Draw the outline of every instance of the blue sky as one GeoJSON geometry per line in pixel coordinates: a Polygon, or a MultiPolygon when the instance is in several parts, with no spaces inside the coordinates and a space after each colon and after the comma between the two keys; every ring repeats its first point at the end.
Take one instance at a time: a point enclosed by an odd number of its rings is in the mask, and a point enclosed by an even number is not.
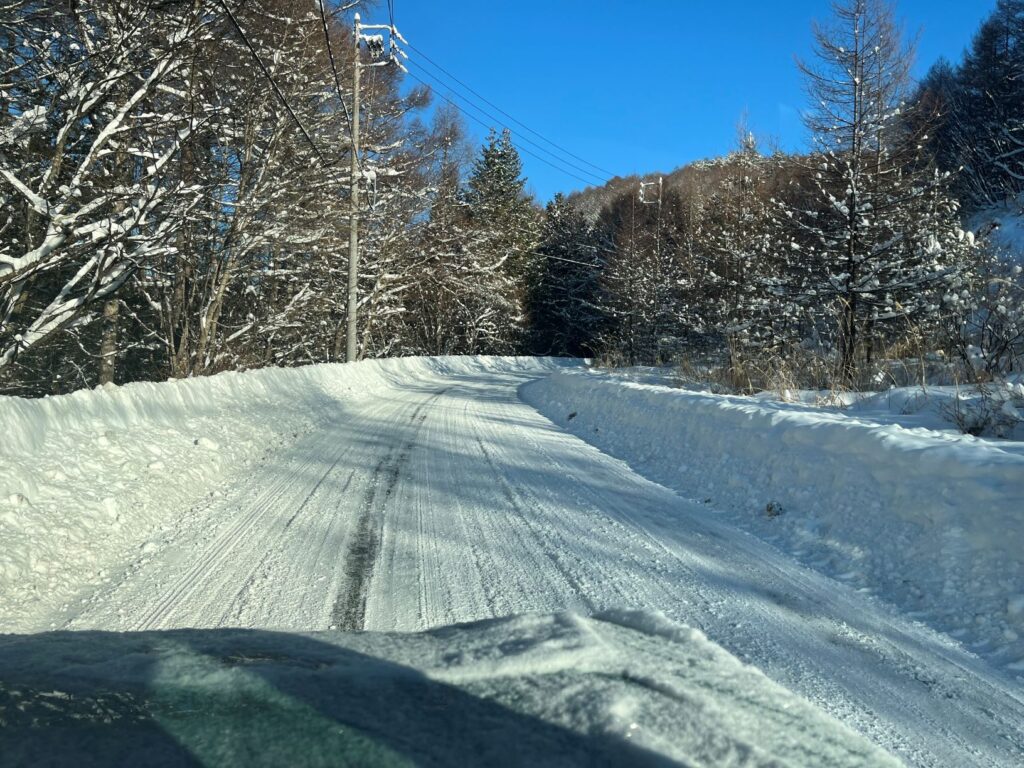
{"type": "MultiPolygon", "coordinates": [[[[585,186],[580,177],[595,184],[609,175],[670,170],[691,161],[728,152],[735,143],[735,126],[743,113],[764,145],[774,139],[783,149],[800,149],[807,140],[799,115],[806,102],[794,57],[810,58],[812,19],[829,19],[829,0],[735,0],[723,2],[700,0],[647,0],[635,3],[607,0],[553,0],[543,3],[526,0],[448,0],[444,2],[394,0],[396,24],[410,43],[505,112],[603,171],[569,157],[578,168],[558,170],[523,152],[523,160],[530,187],[541,200],[585,186]]],[[[995,0],[900,0],[896,11],[910,33],[920,31],[916,74],[922,74],[941,55],[956,61],[980,24],[995,6],[995,0]]],[[[411,50],[409,70],[435,87],[438,95],[464,91],[440,87],[429,75],[444,76],[411,50]]],[[[514,138],[527,150],[552,161],[527,140],[551,148],[540,139],[483,104],[513,129],[514,138]]],[[[386,3],[364,15],[364,21],[385,21],[386,3]]],[[[471,131],[479,141],[487,134],[485,126],[468,119],[471,131]]],[[[458,104],[487,124],[498,124],[457,99],[458,104]]]]}

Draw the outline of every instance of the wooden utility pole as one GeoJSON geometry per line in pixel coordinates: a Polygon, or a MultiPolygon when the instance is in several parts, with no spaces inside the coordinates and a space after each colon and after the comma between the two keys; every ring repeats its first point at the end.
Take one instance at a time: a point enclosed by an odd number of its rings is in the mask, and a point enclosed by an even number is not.
{"type": "Polygon", "coordinates": [[[358,240],[360,168],[359,159],[360,99],[360,44],[361,34],[360,15],[356,13],[354,19],[354,56],[351,165],[350,220],[347,309],[347,329],[346,362],[354,362],[357,358],[357,314],[359,246],[358,240]]]}

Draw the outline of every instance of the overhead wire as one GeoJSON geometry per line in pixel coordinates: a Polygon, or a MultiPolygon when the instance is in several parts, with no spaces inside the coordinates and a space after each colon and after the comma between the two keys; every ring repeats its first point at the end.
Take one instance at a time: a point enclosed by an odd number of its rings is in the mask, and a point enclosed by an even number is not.
{"type": "Polygon", "coordinates": [[[245,33],[225,0],[219,0],[221,6],[225,11],[229,19],[257,63],[263,74],[270,84],[275,94],[299,129],[302,135],[312,148],[326,170],[330,165],[289,103],[258,52],[245,33]]]}
{"type": "MultiPolygon", "coordinates": [[[[584,182],[590,184],[603,184],[608,180],[562,157],[534,141],[520,134],[518,138],[520,143],[526,143],[545,153],[559,163],[587,176],[592,177],[593,181],[584,182]]],[[[470,107],[494,122],[504,128],[510,128],[507,123],[463,95],[457,92],[441,79],[420,66],[420,71],[442,86],[454,96],[462,101],[470,107]]],[[[536,157],[534,153],[526,152],[532,156],[536,157]]],[[[465,110],[460,110],[465,114],[465,110]]]]}
{"type": "Polygon", "coordinates": [[[407,43],[406,47],[415,52],[434,67],[450,78],[463,88],[502,115],[526,131],[554,147],[565,154],[604,174],[608,177],[615,176],[613,172],[594,164],[579,156],[536,131],[496,105],[470,86],[432,59],[425,53],[411,43],[407,43]]]}
{"type": "MultiPolygon", "coordinates": [[[[323,170],[330,171],[332,167],[290,104],[257,50],[246,34],[225,0],[218,0],[221,6],[274,92],[305,140],[319,159],[323,170]]],[[[336,88],[351,129],[352,120],[344,101],[338,73],[330,40],[326,17],[322,2],[317,2],[321,10],[321,20],[336,88]]],[[[522,147],[517,145],[518,150],[546,164],[555,169],[588,185],[593,183],[522,147]]],[[[466,111],[445,94],[440,94],[442,98],[464,115],[487,128],[491,127],[487,123],[466,111]]],[[[589,267],[596,265],[547,254],[538,254],[547,259],[589,267]]],[[[394,27],[393,0],[388,0],[390,23],[394,27]]],[[[409,75],[426,87],[432,87],[416,75],[409,71],[409,75]]],[[[444,84],[440,79],[426,73],[438,82],[444,84]]],[[[482,114],[487,114],[485,110],[480,110],[482,114]]]]}
{"type": "Polygon", "coordinates": [[[319,8],[321,21],[328,57],[340,103],[342,106],[351,131],[352,122],[352,118],[347,105],[344,100],[342,93],[342,89],[339,75],[330,38],[327,16],[324,4],[324,0],[318,0],[317,4],[319,8]]]}
{"type": "MultiPolygon", "coordinates": [[[[431,60],[424,54],[407,42],[405,42],[406,47],[413,49],[426,60],[431,62],[439,69],[479,98],[516,123],[527,130],[530,129],[481,96],[431,60]]],[[[568,263],[589,268],[593,268],[599,265],[547,254],[539,253],[537,254],[548,260],[568,263]]],[[[586,184],[591,184],[584,179],[554,165],[548,161],[519,146],[517,149],[541,161],[546,163],[550,166],[579,180],[586,184]]],[[[443,94],[440,95],[462,114],[489,128],[489,126],[479,119],[467,114],[464,110],[443,94]]],[[[563,149],[549,140],[543,139],[567,154],[596,169],[614,175],[588,162],[568,151],[563,149]]],[[[389,23],[392,29],[395,29],[394,12],[394,0],[388,0],[389,23]]],[[[431,87],[411,72],[406,72],[424,86],[431,87]]],[[[595,251],[603,252],[608,249],[595,248],[595,251]]],[[[541,135],[531,130],[534,135],[541,135]]],[[[443,82],[434,77],[439,82],[443,82]]],[[[484,110],[479,110],[485,114],[484,110]]],[[[588,174],[591,172],[583,171],[588,174]]]]}
{"type": "MultiPolygon", "coordinates": [[[[579,181],[588,186],[595,186],[595,181],[584,178],[527,149],[513,140],[513,144],[517,150],[544,163],[558,171],[579,181]]],[[[459,104],[443,93],[437,94],[466,117],[486,128],[494,128],[490,124],[463,109],[459,104]]],[[[410,70],[408,75],[423,85],[429,88],[430,84],[423,80],[410,70]]],[[[597,184],[604,183],[605,179],[601,179],[597,184]]]]}
{"type": "MultiPolygon", "coordinates": [[[[319,9],[323,34],[337,94],[345,115],[348,126],[351,151],[355,152],[355,140],[353,118],[345,101],[339,73],[337,67],[330,36],[325,4],[325,0],[316,0],[319,9]]],[[[362,161],[357,152],[355,158],[360,174],[362,174],[362,161]]],[[[360,63],[356,60],[353,65],[357,67],[360,63]]]]}

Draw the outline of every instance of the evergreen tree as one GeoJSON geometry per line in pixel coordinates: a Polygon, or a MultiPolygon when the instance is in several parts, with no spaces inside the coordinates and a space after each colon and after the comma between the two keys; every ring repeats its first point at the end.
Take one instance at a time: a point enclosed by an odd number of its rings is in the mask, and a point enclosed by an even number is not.
{"type": "Polygon", "coordinates": [[[739,148],[721,163],[722,175],[701,225],[701,241],[705,246],[712,264],[706,282],[706,314],[729,351],[731,371],[739,379],[746,359],[777,353],[794,331],[792,307],[779,289],[785,284],[785,262],[779,263],[776,247],[782,233],[775,219],[775,206],[770,199],[771,185],[782,173],[780,162],[759,154],[754,136],[744,131],[739,148]]]}
{"type": "Polygon", "coordinates": [[[532,200],[526,193],[520,157],[512,142],[510,132],[506,129],[499,135],[492,131],[474,164],[467,185],[465,199],[468,206],[470,234],[468,248],[475,261],[474,268],[481,279],[477,317],[481,335],[474,351],[501,353],[517,351],[525,342],[527,285],[536,273],[535,249],[539,238],[539,218],[532,200]]]}
{"type": "Polygon", "coordinates": [[[426,355],[463,354],[472,351],[478,334],[476,308],[480,277],[476,272],[469,249],[468,207],[462,195],[462,176],[471,151],[467,144],[464,125],[456,109],[442,106],[435,113],[433,130],[434,162],[429,171],[432,192],[428,217],[419,230],[417,245],[422,266],[405,315],[409,327],[408,338],[411,351],[426,355]]]}
{"type": "Polygon", "coordinates": [[[539,275],[530,292],[530,312],[533,347],[536,353],[548,355],[591,356],[595,354],[602,316],[598,303],[602,254],[593,229],[579,211],[558,193],[546,208],[539,249],[539,275]]]}
{"type": "Polygon", "coordinates": [[[602,211],[598,226],[605,248],[609,251],[602,275],[602,308],[606,316],[603,332],[603,346],[607,351],[620,353],[629,365],[654,364],[676,347],[684,335],[702,332],[703,328],[688,327],[686,320],[694,321],[693,316],[683,317],[680,288],[691,274],[681,259],[682,238],[675,224],[681,217],[683,202],[676,193],[662,189],[663,200],[640,199],[640,191],[635,185],[632,190],[618,196],[602,211]]]}

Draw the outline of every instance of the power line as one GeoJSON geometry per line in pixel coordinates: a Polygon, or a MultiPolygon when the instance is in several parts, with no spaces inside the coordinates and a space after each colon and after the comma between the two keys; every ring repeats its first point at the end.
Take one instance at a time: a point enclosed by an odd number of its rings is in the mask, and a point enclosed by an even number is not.
{"type": "MultiPolygon", "coordinates": [[[[558,156],[527,138],[522,136],[522,140],[550,155],[556,160],[589,176],[593,177],[593,181],[586,179],[542,157],[519,145],[516,148],[527,155],[543,162],[549,166],[578,180],[587,185],[592,185],[596,182],[603,185],[605,179],[558,156]]],[[[321,23],[336,88],[341,103],[345,111],[351,134],[351,116],[344,100],[338,72],[329,34],[323,0],[319,0],[318,4],[321,17],[321,23]]],[[[470,106],[489,118],[501,124],[503,122],[465,97],[453,91],[453,93],[470,106]]],[[[475,116],[468,113],[445,94],[440,95],[464,115],[488,128],[492,127],[475,116]]],[[[468,90],[477,95],[485,102],[494,106],[485,98],[481,96],[445,70],[439,65],[433,65],[440,69],[468,90]]],[[[390,26],[394,30],[394,0],[387,0],[390,26]]],[[[431,73],[425,70],[422,72],[446,88],[447,84],[431,73]]],[[[506,116],[519,125],[523,124],[495,106],[495,109],[506,116]]],[[[568,154],[600,170],[600,168],[563,149],[568,154]]],[[[424,80],[409,72],[412,77],[425,86],[430,87],[424,80]]],[[[429,57],[419,52],[424,59],[430,61],[429,57]]],[[[539,136],[528,127],[522,126],[539,136]]],[[[545,139],[554,146],[559,146],[545,139]]]]}
{"type": "Polygon", "coordinates": [[[351,116],[349,112],[348,107],[343,98],[342,89],[330,38],[327,18],[323,0],[318,0],[318,4],[324,37],[329,59],[330,66],[332,70],[337,93],[351,131],[351,116]]]}
{"type": "MultiPolygon", "coordinates": [[[[513,142],[513,144],[519,151],[540,161],[566,175],[576,179],[584,184],[588,186],[595,186],[595,182],[584,178],[568,170],[529,150],[524,147],[513,142]]],[[[466,117],[486,128],[491,130],[492,126],[477,117],[467,112],[458,104],[446,95],[442,93],[440,96],[466,117]]],[[[413,78],[426,87],[431,87],[429,84],[410,71],[409,76],[413,78]]],[[[604,183],[605,180],[601,179],[598,183],[604,183]]]]}
{"type": "MultiPolygon", "coordinates": [[[[257,51],[231,11],[225,0],[219,0],[229,19],[250,52],[281,103],[321,162],[322,170],[330,170],[330,165],[290,105],[257,51]]],[[[346,116],[351,133],[352,127],[352,118],[344,101],[338,73],[330,40],[328,26],[322,0],[318,4],[320,8],[323,30],[336,88],[346,116]]],[[[519,146],[517,149],[586,184],[592,183],[519,146]]],[[[593,268],[597,265],[547,254],[537,254],[547,259],[593,268]]],[[[480,119],[467,113],[457,104],[445,95],[440,95],[464,115],[486,127],[491,128],[480,119]]],[[[393,0],[388,0],[389,13],[391,25],[394,28],[393,0]]],[[[407,73],[426,87],[430,87],[427,83],[412,73],[407,73]]]]}
{"type": "MultiPolygon", "coordinates": [[[[352,115],[345,101],[331,41],[329,31],[327,17],[324,4],[326,0],[318,0],[317,4],[319,8],[323,32],[330,65],[333,75],[336,90],[345,115],[348,127],[351,149],[355,153],[355,145],[352,115]]],[[[363,173],[362,160],[356,152],[356,162],[360,173],[363,173]]],[[[359,66],[358,51],[353,66],[359,66]]]]}
{"type": "Polygon", "coordinates": [[[220,0],[220,3],[234,27],[256,61],[264,76],[269,82],[276,95],[304,137],[320,160],[325,170],[330,166],[325,157],[293,110],[257,51],[244,32],[225,0],[220,0]]]}
{"type": "MultiPolygon", "coordinates": [[[[581,173],[589,176],[596,180],[598,185],[605,183],[606,179],[558,155],[528,138],[520,135],[520,141],[525,142],[545,153],[559,162],[581,173]]],[[[466,97],[452,90],[452,94],[480,113],[503,127],[509,127],[502,120],[476,104],[466,97]]],[[[448,84],[426,70],[420,70],[426,75],[445,88],[449,88],[448,84]]],[[[592,184],[595,182],[586,182],[592,184]]]]}
{"type": "MultiPolygon", "coordinates": [[[[565,169],[538,155],[532,153],[523,146],[517,144],[513,141],[512,143],[518,151],[545,164],[566,175],[583,182],[589,186],[595,186],[594,182],[565,169]]],[[[463,109],[455,101],[441,93],[440,97],[451,104],[464,116],[488,129],[493,128],[494,126],[488,125],[474,115],[471,115],[463,109]]],[[[430,87],[430,84],[410,72],[409,76],[421,84],[430,87]]]]}
{"type": "MultiPolygon", "coordinates": [[[[245,33],[225,0],[218,0],[221,6],[258,65],[263,75],[270,84],[276,96],[320,161],[323,170],[328,171],[333,168],[291,106],[256,49],[245,33]]],[[[351,116],[344,101],[326,23],[322,3],[318,3],[321,8],[321,18],[336,88],[351,129],[351,116]]],[[[519,151],[589,186],[594,183],[560,166],[512,141],[519,151]]],[[[466,111],[445,94],[438,94],[446,101],[468,118],[489,129],[492,127],[482,120],[466,111]]],[[[432,87],[412,72],[407,73],[425,87],[432,87]]],[[[389,11],[393,14],[393,0],[389,0],[389,11]]],[[[466,100],[483,114],[488,114],[466,100]]],[[[425,72],[443,85],[441,80],[425,72]]],[[[548,257],[553,259],[565,261],[556,257],[548,257]]],[[[604,179],[594,176],[603,183],[604,179]]]]}
{"type": "Polygon", "coordinates": [[[594,164],[575,154],[526,125],[499,107],[468,85],[412,44],[407,43],[407,47],[415,52],[428,62],[475,96],[526,131],[558,149],[564,153],[604,174],[609,178],[615,176],[613,172],[594,164]]]}

